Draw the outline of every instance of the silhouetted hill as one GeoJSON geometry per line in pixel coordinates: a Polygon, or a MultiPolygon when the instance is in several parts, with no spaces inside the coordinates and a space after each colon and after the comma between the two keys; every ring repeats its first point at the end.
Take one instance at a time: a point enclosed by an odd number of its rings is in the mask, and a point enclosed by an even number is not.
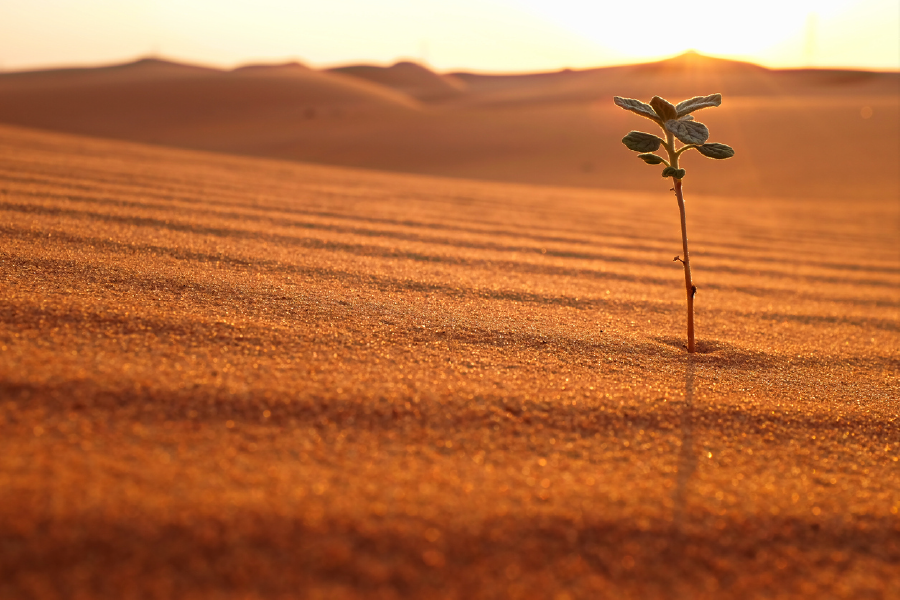
{"type": "Polygon", "coordinates": [[[773,70],[750,63],[703,56],[692,51],[675,57],[657,62],[581,70],[570,70],[531,74],[475,74],[459,72],[451,74],[465,83],[469,91],[464,101],[471,104],[496,104],[582,102],[615,95],[649,99],[654,95],[676,98],[687,97],[707,92],[697,90],[714,90],[730,96],[774,96],[796,94],[828,95],[861,93],[898,94],[898,73],[888,73],[823,69],[773,70]]]}
{"type": "Polygon", "coordinates": [[[186,65],[153,59],[145,59],[136,62],[108,67],[0,74],[0,121],[25,126],[125,139],[238,151],[279,141],[300,124],[326,116],[376,113],[381,115],[418,110],[417,102],[405,95],[385,87],[355,78],[309,69],[297,64],[250,67],[229,71],[186,65]]]}
{"type": "Polygon", "coordinates": [[[340,67],[329,70],[333,72],[352,76],[383,85],[404,93],[423,101],[436,101],[459,97],[465,93],[465,84],[458,78],[448,75],[440,75],[418,64],[411,62],[399,62],[389,67],[383,67],[367,65],[359,65],[340,67]]]}
{"type": "Polygon", "coordinates": [[[289,74],[304,73],[311,70],[308,66],[296,61],[277,64],[253,64],[241,66],[233,69],[233,72],[238,73],[280,74],[289,74]]]}

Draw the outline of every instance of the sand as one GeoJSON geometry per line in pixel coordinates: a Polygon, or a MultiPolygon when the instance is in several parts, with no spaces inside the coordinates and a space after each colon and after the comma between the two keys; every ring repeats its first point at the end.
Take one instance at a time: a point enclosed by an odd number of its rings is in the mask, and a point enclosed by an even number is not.
{"type": "Polygon", "coordinates": [[[355,66],[319,71],[296,65],[274,65],[223,71],[150,59],[113,67],[22,73],[0,73],[0,123],[72,133],[234,154],[469,179],[652,192],[658,188],[660,168],[646,166],[619,142],[632,128],[653,132],[655,125],[613,105],[614,95],[648,99],[657,94],[676,102],[697,95],[724,93],[723,107],[696,113],[710,128],[712,141],[727,143],[737,150],[736,160],[721,162],[690,155],[685,162],[693,192],[762,197],[840,198],[849,201],[900,198],[900,74],[826,70],[781,71],[690,54],[645,65],[526,75],[439,74],[407,62],[389,67],[355,66]]]}
{"type": "Polygon", "coordinates": [[[0,126],[0,440],[0,596],[7,598],[132,598],[892,598],[900,596],[899,232],[900,204],[887,184],[850,202],[840,198],[743,194],[739,187],[701,194],[685,179],[697,298],[698,354],[685,354],[684,303],[677,207],[667,182],[656,177],[652,191],[543,186],[395,174],[139,145],[0,126]]]}
{"type": "Polygon", "coordinates": [[[425,102],[441,102],[466,96],[466,84],[458,78],[451,75],[441,75],[419,64],[407,61],[401,61],[389,67],[384,67],[368,65],[356,65],[333,68],[329,72],[347,75],[376,83],[390,88],[425,102]]]}

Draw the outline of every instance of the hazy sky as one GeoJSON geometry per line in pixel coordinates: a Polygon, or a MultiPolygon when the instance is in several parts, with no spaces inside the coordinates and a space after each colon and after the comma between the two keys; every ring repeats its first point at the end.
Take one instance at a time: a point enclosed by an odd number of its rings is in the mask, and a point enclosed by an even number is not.
{"type": "Polygon", "coordinates": [[[298,60],[317,67],[360,62],[389,64],[399,59],[420,60],[440,70],[461,69],[498,72],[577,68],[659,59],[693,49],[705,54],[753,61],[772,67],[827,66],[900,69],[900,0],[757,0],[750,2],[711,0],[639,0],[635,2],[589,0],[0,0],[0,70],[16,70],[54,66],[122,62],[149,55],[230,68],[244,63],[298,60]]]}

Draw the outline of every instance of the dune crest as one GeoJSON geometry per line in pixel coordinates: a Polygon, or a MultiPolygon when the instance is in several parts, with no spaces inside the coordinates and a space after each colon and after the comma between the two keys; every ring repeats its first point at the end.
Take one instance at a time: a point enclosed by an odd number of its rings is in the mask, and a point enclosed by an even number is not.
{"type": "Polygon", "coordinates": [[[431,102],[457,98],[465,94],[466,84],[459,78],[449,75],[440,75],[419,64],[407,61],[401,61],[389,67],[383,67],[367,65],[357,65],[333,68],[328,71],[360,78],[386,86],[407,94],[420,100],[431,102]]]}
{"type": "Polygon", "coordinates": [[[286,63],[274,64],[267,64],[265,63],[244,65],[231,70],[235,73],[258,73],[263,74],[282,73],[291,74],[289,73],[307,72],[311,70],[308,66],[298,61],[291,61],[286,63]]]}

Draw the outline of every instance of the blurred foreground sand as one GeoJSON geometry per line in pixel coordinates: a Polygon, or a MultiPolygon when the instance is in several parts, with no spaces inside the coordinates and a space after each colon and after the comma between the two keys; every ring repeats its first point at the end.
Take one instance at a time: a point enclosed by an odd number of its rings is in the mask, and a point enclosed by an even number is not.
{"type": "Polygon", "coordinates": [[[486,183],[391,174],[172,150],[0,127],[0,431],[0,596],[7,598],[151,597],[166,598],[900,598],[900,502],[898,202],[870,197],[855,202],[698,195],[685,183],[698,299],[700,353],[689,359],[682,348],[684,314],[677,208],[664,180],[650,193],[486,183]]]}

